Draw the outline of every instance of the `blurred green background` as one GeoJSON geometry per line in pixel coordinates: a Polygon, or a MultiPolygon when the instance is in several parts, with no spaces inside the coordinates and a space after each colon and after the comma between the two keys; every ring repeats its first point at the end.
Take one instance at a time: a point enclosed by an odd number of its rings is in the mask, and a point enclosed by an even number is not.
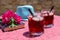
{"type": "Polygon", "coordinates": [[[36,12],[41,10],[44,9],[50,9],[50,8],[53,4],[55,7],[55,13],[56,15],[60,15],[60,0],[0,0],[0,15],[8,9],[10,9],[14,11],[16,11],[16,7],[20,5],[32,5],[34,8],[36,12]]]}

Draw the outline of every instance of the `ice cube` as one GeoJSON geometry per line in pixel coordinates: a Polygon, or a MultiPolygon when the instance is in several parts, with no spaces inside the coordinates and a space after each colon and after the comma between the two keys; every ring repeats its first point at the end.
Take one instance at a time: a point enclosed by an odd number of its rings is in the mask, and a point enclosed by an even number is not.
{"type": "Polygon", "coordinates": [[[39,17],[39,18],[41,22],[44,18],[43,17],[39,17]]]}
{"type": "Polygon", "coordinates": [[[49,15],[53,15],[53,12],[50,12],[49,15]]]}
{"type": "Polygon", "coordinates": [[[42,16],[48,16],[48,11],[43,11],[42,14],[42,16]]]}
{"type": "Polygon", "coordinates": [[[49,11],[44,11],[41,13],[47,13],[49,11]]]}
{"type": "Polygon", "coordinates": [[[46,14],[43,14],[43,16],[48,16],[47,12],[46,14]]]}
{"type": "Polygon", "coordinates": [[[39,21],[40,20],[39,17],[33,17],[34,22],[35,21],[39,21]]]}
{"type": "Polygon", "coordinates": [[[43,17],[42,17],[36,16],[38,17],[33,17],[33,20],[36,21],[42,21],[43,19],[43,17]]]}

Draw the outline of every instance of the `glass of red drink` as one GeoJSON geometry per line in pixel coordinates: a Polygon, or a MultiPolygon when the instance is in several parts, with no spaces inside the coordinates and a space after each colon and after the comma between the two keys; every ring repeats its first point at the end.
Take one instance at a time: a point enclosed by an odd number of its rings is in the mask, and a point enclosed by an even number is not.
{"type": "Polygon", "coordinates": [[[44,18],[44,27],[48,28],[53,26],[54,24],[53,25],[54,17],[54,11],[52,10],[51,12],[46,10],[42,11],[41,13],[44,18]]]}
{"type": "Polygon", "coordinates": [[[42,34],[43,32],[44,34],[44,22],[43,17],[35,17],[29,16],[28,19],[29,30],[30,34],[34,36],[35,34],[37,36],[42,34]]]}

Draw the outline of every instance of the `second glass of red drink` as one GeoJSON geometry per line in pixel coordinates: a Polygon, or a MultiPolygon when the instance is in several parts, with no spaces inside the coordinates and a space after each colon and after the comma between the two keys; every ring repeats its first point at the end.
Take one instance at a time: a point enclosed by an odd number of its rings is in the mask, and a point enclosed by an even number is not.
{"type": "Polygon", "coordinates": [[[41,13],[44,18],[44,27],[49,28],[53,26],[54,25],[53,20],[54,22],[54,12],[53,11],[49,12],[51,11],[45,11],[47,10],[41,12],[41,13]]]}

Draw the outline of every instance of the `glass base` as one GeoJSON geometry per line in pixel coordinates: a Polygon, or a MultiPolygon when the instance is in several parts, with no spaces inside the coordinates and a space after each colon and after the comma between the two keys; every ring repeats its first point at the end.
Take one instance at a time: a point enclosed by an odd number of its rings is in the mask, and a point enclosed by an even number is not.
{"type": "Polygon", "coordinates": [[[43,32],[39,33],[31,33],[32,36],[39,36],[43,34],[43,32]]]}
{"type": "Polygon", "coordinates": [[[50,25],[44,25],[45,28],[50,28],[54,25],[52,24],[48,24],[50,25]]]}

